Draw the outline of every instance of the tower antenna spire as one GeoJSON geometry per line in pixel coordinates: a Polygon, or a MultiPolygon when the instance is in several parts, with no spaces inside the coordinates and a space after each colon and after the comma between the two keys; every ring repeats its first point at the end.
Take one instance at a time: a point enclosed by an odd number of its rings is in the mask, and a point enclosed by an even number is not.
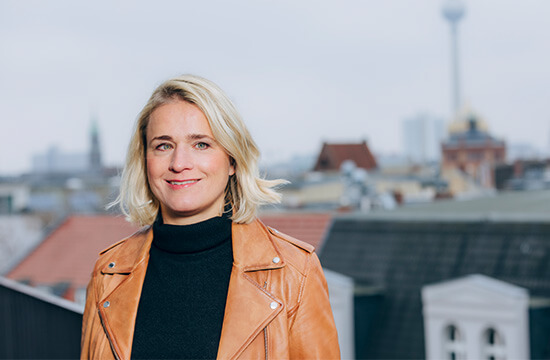
{"type": "Polygon", "coordinates": [[[456,116],[459,110],[462,105],[461,101],[460,86],[459,59],[458,50],[458,22],[465,16],[465,6],[463,0],[445,0],[442,9],[443,16],[449,21],[451,28],[451,57],[452,67],[451,71],[452,83],[452,106],[453,117],[456,116]]]}

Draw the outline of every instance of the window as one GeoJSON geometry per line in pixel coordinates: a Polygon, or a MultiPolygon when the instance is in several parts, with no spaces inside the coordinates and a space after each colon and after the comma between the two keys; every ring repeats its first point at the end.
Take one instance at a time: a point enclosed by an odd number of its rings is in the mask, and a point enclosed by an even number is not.
{"type": "Polygon", "coordinates": [[[482,353],[482,359],[491,360],[505,360],[506,356],[504,340],[502,336],[496,329],[492,328],[488,328],[483,334],[482,345],[483,346],[482,353]]]}
{"type": "Polygon", "coordinates": [[[464,340],[462,335],[458,328],[454,325],[450,325],[445,328],[444,332],[443,351],[444,355],[444,359],[451,360],[456,360],[465,359],[464,340]]]}

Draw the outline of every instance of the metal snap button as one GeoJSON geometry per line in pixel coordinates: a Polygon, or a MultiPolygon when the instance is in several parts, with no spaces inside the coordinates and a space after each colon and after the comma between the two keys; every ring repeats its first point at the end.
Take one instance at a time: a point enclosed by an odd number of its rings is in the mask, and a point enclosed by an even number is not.
{"type": "Polygon", "coordinates": [[[278,257],[274,257],[272,260],[273,263],[278,264],[280,262],[280,258],[278,257]]]}
{"type": "Polygon", "coordinates": [[[104,302],[103,306],[104,308],[108,308],[110,306],[110,302],[109,301],[105,301],[107,302],[104,302]]]}
{"type": "Polygon", "coordinates": [[[274,310],[278,307],[278,303],[274,301],[270,303],[270,308],[274,310]]]}
{"type": "Polygon", "coordinates": [[[108,267],[110,268],[114,268],[115,266],[115,262],[110,262],[112,263],[109,263],[108,267]]]}

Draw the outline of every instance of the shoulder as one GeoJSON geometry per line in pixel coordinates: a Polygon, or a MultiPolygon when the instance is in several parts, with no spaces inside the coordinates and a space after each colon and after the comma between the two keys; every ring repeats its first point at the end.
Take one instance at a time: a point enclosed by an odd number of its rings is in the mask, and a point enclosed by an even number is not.
{"type": "Polygon", "coordinates": [[[142,237],[147,235],[147,233],[151,230],[151,226],[145,226],[140,229],[131,235],[109,246],[101,251],[100,251],[99,255],[101,256],[105,254],[107,254],[117,249],[122,245],[128,242],[137,241],[142,237]]]}
{"type": "Polygon", "coordinates": [[[291,244],[291,245],[307,252],[308,253],[313,253],[315,249],[312,245],[305,242],[297,239],[289,235],[285,234],[281,232],[276,229],[269,226],[266,226],[266,227],[272,236],[273,236],[280,241],[291,244]]]}
{"type": "Polygon", "coordinates": [[[295,269],[304,276],[308,273],[312,263],[315,263],[317,258],[314,246],[283,233],[271,227],[267,227],[273,241],[285,263],[286,263],[295,269]]]}

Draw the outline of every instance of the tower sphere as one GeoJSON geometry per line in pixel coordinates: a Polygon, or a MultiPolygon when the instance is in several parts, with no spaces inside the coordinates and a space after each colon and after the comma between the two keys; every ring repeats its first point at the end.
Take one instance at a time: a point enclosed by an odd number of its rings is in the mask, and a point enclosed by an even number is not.
{"type": "Polygon", "coordinates": [[[445,17],[451,22],[457,22],[464,16],[465,10],[465,6],[463,0],[446,0],[443,5],[442,12],[445,17]]]}

